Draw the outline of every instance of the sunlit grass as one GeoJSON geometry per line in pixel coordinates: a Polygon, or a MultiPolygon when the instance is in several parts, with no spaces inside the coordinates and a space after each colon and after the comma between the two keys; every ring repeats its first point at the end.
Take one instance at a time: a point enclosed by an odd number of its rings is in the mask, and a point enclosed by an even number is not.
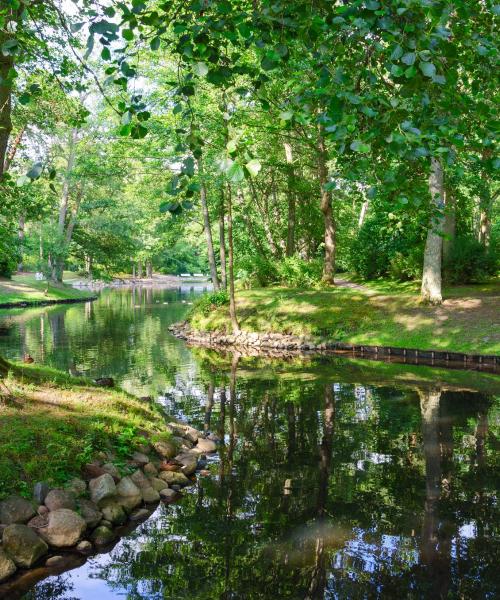
{"type": "Polygon", "coordinates": [[[22,274],[16,275],[11,279],[0,278],[0,303],[35,302],[54,300],[87,298],[92,295],[87,291],[79,290],[65,284],[58,284],[50,283],[47,290],[47,281],[37,281],[33,274],[22,274]]]}

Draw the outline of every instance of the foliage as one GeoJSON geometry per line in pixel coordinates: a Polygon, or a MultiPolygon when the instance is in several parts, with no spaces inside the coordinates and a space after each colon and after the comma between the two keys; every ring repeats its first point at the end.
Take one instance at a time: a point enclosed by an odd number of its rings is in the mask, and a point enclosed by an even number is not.
{"type": "Polygon", "coordinates": [[[499,254],[494,246],[487,248],[477,240],[470,237],[456,237],[452,246],[449,257],[445,264],[445,274],[447,281],[453,284],[476,283],[483,281],[498,273],[499,265],[499,254]]]}
{"type": "Polygon", "coordinates": [[[204,294],[195,301],[191,310],[192,313],[199,312],[205,316],[208,316],[213,311],[220,307],[227,306],[229,303],[229,297],[227,291],[223,290],[204,294]]]}

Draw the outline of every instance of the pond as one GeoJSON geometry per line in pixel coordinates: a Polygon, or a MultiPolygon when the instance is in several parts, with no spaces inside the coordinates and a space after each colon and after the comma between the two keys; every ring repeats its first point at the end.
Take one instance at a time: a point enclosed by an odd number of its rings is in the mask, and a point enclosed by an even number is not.
{"type": "Polygon", "coordinates": [[[498,533],[498,439],[500,378],[491,375],[333,358],[277,360],[244,357],[188,347],[168,333],[168,325],[181,319],[197,291],[145,289],[104,291],[95,303],[1,313],[0,318],[0,352],[13,358],[29,353],[39,362],[95,377],[108,374],[127,390],[141,395],[154,394],[173,414],[199,428],[215,432],[223,439],[218,455],[209,461],[210,476],[200,477],[179,504],[159,506],[151,518],[119,542],[110,552],[92,557],[76,568],[19,590],[19,599],[89,600],[115,598],[148,599],[496,598],[500,552],[498,533]]]}

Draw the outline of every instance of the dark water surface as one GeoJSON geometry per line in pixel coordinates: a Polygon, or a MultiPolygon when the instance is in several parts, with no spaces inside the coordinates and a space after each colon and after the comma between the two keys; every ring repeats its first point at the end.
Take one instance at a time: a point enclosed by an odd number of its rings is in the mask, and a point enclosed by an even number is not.
{"type": "Polygon", "coordinates": [[[283,361],[216,354],[206,350],[191,350],[168,333],[168,325],[182,318],[194,295],[188,291],[138,289],[105,291],[95,303],[0,313],[0,352],[14,358],[28,351],[38,362],[90,376],[111,375],[129,392],[155,395],[172,413],[197,427],[218,433],[225,442],[209,464],[210,476],[200,477],[178,505],[160,506],[149,520],[120,541],[110,553],[98,555],[74,570],[41,581],[23,597],[40,600],[149,599],[496,598],[500,553],[498,533],[498,473],[499,377],[340,359],[323,359],[283,361]]]}

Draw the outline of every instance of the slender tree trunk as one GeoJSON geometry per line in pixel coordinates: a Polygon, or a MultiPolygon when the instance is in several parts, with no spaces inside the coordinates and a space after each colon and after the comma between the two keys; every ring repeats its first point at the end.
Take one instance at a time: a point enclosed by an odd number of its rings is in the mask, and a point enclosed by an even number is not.
{"type": "Polygon", "coordinates": [[[137,266],[137,273],[138,279],[142,279],[143,272],[143,268],[142,261],[138,261],[137,266]]]}
{"type": "Polygon", "coordinates": [[[444,214],[444,193],[443,172],[442,167],[438,159],[431,158],[431,170],[429,178],[429,190],[431,197],[431,222],[428,231],[424,254],[424,259],[421,292],[421,297],[424,302],[437,305],[442,303],[442,257],[444,214]]]}
{"type": "Polygon", "coordinates": [[[367,200],[363,202],[360,212],[358,222],[358,230],[362,227],[365,220],[369,204],[368,200],[367,200]]]}
{"type": "MultiPolygon", "coordinates": [[[[12,129],[11,113],[12,109],[11,94],[11,85],[9,82],[9,73],[14,65],[13,56],[4,56],[0,51],[0,179],[6,170],[5,167],[7,155],[8,142],[12,129]]],[[[0,33],[0,46],[4,43],[9,36],[0,33]]]]}
{"type": "Polygon", "coordinates": [[[132,268],[132,276],[134,280],[136,277],[136,267],[135,263],[133,263],[132,268]]]}
{"type": "Polygon", "coordinates": [[[229,287],[230,309],[230,318],[233,334],[239,331],[239,325],[236,313],[235,295],[234,274],[234,257],[233,234],[232,207],[232,192],[230,186],[228,186],[227,207],[228,226],[227,228],[228,232],[229,270],[229,287]]]}
{"type": "Polygon", "coordinates": [[[152,279],[153,274],[152,261],[150,260],[149,259],[146,263],[146,276],[148,279],[152,279]]]}
{"type": "Polygon", "coordinates": [[[23,126],[14,139],[7,153],[6,160],[5,158],[4,172],[8,171],[14,159],[23,137],[25,130],[25,126],[23,126]]]}
{"type": "Polygon", "coordinates": [[[328,182],[327,157],[327,151],[321,125],[318,136],[318,156],[319,178],[321,189],[321,200],[320,207],[323,214],[324,224],[324,241],[325,251],[323,271],[323,282],[333,285],[334,283],[336,244],[336,224],[333,214],[331,193],[325,187],[328,182]]]}
{"type": "Polygon", "coordinates": [[[479,216],[478,239],[479,242],[486,247],[488,247],[490,241],[491,223],[489,214],[490,212],[490,203],[488,198],[481,198],[480,211],[479,216]]]}
{"type": "Polygon", "coordinates": [[[443,264],[446,264],[450,256],[450,253],[454,242],[456,229],[456,200],[454,195],[450,188],[446,187],[445,190],[445,208],[443,228],[444,237],[443,238],[443,264]]]}
{"type": "Polygon", "coordinates": [[[61,238],[64,234],[64,232],[68,207],[71,175],[74,165],[75,159],[76,143],[77,129],[73,128],[70,133],[68,141],[68,155],[65,179],[64,180],[60,205],[58,225],[59,231],[61,238]]]}
{"type": "Polygon", "coordinates": [[[221,191],[221,199],[219,213],[219,236],[220,258],[221,285],[224,290],[228,289],[227,288],[226,257],[225,227],[225,208],[224,193],[222,188],[221,191]]]}
{"type": "Polygon", "coordinates": [[[206,238],[209,264],[212,283],[215,290],[219,290],[220,286],[217,271],[216,260],[214,250],[210,219],[207,201],[206,187],[203,178],[203,167],[201,159],[197,160],[199,174],[201,181],[201,187],[200,196],[204,223],[204,227],[206,238]]]}
{"type": "Polygon", "coordinates": [[[287,165],[288,175],[288,188],[287,192],[288,196],[287,234],[286,249],[286,256],[289,257],[293,256],[295,252],[295,238],[296,216],[296,196],[294,182],[295,184],[295,174],[293,164],[293,155],[291,146],[288,142],[284,142],[284,147],[287,165]]]}
{"type": "Polygon", "coordinates": [[[25,215],[23,211],[19,218],[18,230],[19,248],[20,261],[18,264],[18,271],[23,272],[23,257],[24,251],[25,229],[25,215]]]}

